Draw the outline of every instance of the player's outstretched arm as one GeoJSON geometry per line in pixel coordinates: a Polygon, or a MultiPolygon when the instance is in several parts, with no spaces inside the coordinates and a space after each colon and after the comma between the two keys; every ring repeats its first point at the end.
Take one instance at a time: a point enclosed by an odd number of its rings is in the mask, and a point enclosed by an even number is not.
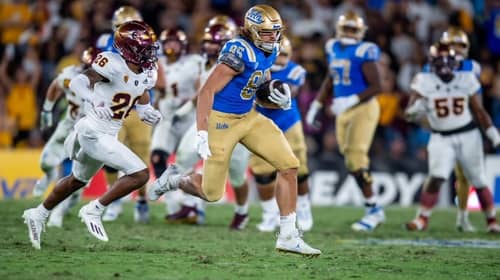
{"type": "Polygon", "coordinates": [[[479,94],[475,94],[470,97],[469,104],[474,116],[486,135],[492,143],[494,147],[500,147],[500,135],[496,127],[494,127],[490,117],[484,108],[481,103],[480,96],[479,94]]]}
{"type": "Polygon", "coordinates": [[[52,111],[56,102],[60,97],[63,93],[63,90],[59,84],[58,80],[54,79],[49,86],[47,90],[46,96],[43,105],[41,113],[40,122],[41,129],[51,128],[53,125],[52,111]]]}

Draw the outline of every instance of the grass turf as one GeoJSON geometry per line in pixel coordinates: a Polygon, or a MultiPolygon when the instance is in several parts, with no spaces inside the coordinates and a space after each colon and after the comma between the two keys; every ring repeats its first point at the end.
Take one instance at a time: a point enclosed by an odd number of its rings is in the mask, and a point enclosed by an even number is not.
{"type": "Polygon", "coordinates": [[[152,215],[151,223],[146,225],[135,224],[132,217],[133,203],[124,204],[125,211],[117,221],[105,224],[110,241],[105,243],[93,238],[76,216],[79,207],[73,208],[66,217],[62,229],[48,228],[42,235],[42,251],[31,248],[26,227],[20,218],[24,209],[36,206],[38,202],[34,200],[0,201],[0,279],[234,279],[445,279],[500,279],[500,249],[398,245],[376,245],[363,242],[369,239],[388,240],[396,239],[415,240],[441,239],[488,240],[500,241],[500,237],[484,233],[485,224],[481,213],[471,213],[472,222],[481,230],[477,233],[459,233],[454,229],[455,215],[454,209],[437,210],[434,214],[428,231],[415,233],[402,230],[402,224],[413,217],[415,209],[392,207],[385,209],[388,221],[373,233],[353,233],[349,225],[363,214],[363,209],[347,207],[321,207],[313,209],[315,224],[313,230],[304,236],[306,241],[324,252],[319,258],[307,258],[295,255],[278,253],[274,250],[275,234],[257,232],[255,225],[260,219],[261,210],[257,205],[250,207],[251,220],[246,230],[239,232],[228,231],[228,226],[232,217],[232,205],[211,205],[207,211],[207,226],[168,225],[163,222],[164,204],[155,203],[151,205],[152,215]]]}

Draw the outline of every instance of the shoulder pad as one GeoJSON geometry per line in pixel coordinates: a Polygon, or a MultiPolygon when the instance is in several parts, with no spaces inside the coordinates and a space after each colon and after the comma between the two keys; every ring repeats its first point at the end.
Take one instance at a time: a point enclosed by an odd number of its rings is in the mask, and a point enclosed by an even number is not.
{"type": "Polygon", "coordinates": [[[120,72],[120,67],[127,67],[122,57],[118,54],[109,51],[105,51],[98,54],[98,55],[94,60],[92,64],[92,69],[94,70],[102,76],[109,80],[113,80],[113,76],[120,72]]]}
{"type": "Polygon", "coordinates": [[[337,39],[335,38],[330,38],[325,44],[325,53],[330,54],[333,52],[333,47],[336,42],[337,42],[337,39]]]}
{"type": "Polygon", "coordinates": [[[243,72],[245,66],[244,61],[235,54],[230,52],[220,53],[218,60],[218,63],[222,63],[228,66],[234,70],[239,73],[243,72]]]}
{"type": "Polygon", "coordinates": [[[56,77],[56,80],[60,87],[64,89],[69,89],[69,84],[70,80],[80,73],[79,67],[77,67],[73,65],[66,67],[62,69],[61,73],[56,77]]]}
{"type": "Polygon", "coordinates": [[[369,61],[375,61],[379,60],[380,56],[380,51],[379,47],[375,44],[370,42],[363,42],[356,48],[355,55],[357,57],[362,58],[369,61]]]}
{"type": "Polygon", "coordinates": [[[481,87],[479,82],[477,78],[472,72],[473,71],[467,72],[460,72],[456,74],[459,75],[459,81],[458,83],[460,88],[468,95],[473,95],[480,91],[481,87]]]}
{"type": "Polygon", "coordinates": [[[481,73],[481,69],[482,71],[480,64],[475,60],[471,60],[472,64],[472,71],[475,76],[479,78],[479,77],[481,73]]]}
{"type": "Polygon", "coordinates": [[[237,57],[245,62],[255,63],[257,61],[255,52],[252,46],[245,39],[241,38],[236,38],[229,41],[224,45],[222,50],[221,51],[221,55],[228,52],[232,53],[237,57]]]}
{"type": "Polygon", "coordinates": [[[433,84],[431,79],[432,75],[431,73],[426,73],[420,72],[422,73],[417,73],[413,78],[410,85],[410,88],[423,96],[425,96],[427,92],[433,84]]]}
{"type": "Polygon", "coordinates": [[[291,69],[287,77],[290,81],[294,81],[291,83],[297,86],[301,86],[303,85],[305,81],[306,71],[302,66],[297,64],[291,69]]]}
{"type": "Polygon", "coordinates": [[[102,51],[106,51],[105,50],[108,46],[109,45],[109,41],[112,40],[112,34],[110,33],[106,33],[101,35],[100,35],[96,42],[96,48],[102,51]]]}

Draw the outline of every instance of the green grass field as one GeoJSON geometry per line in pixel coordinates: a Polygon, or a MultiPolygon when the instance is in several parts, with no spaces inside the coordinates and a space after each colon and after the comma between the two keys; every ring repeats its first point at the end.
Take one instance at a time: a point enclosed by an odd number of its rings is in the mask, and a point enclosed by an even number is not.
{"type": "MultiPolygon", "coordinates": [[[[182,226],[168,225],[163,222],[164,204],[155,203],[152,207],[152,222],[147,225],[134,224],[132,216],[133,203],[125,204],[125,212],[116,222],[105,224],[110,241],[105,244],[90,236],[85,227],[76,217],[77,208],[73,208],[62,229],[48,228],[42,236],[42,251],[33,249],[28,239],[27,229],[21,220],[23,209],[37,205],[35,200],[19,201],[0,201],[0,279],[245,279],[461,279],[500,279],[500,249],[486,248],[370,244],[367,240],[387,240],[399,239],[419,241],[432,239],[447,240],[486,240],[500,242],[500,238],[483,232],[466,234],[457,232],[454,227],[455,215],[454,209],[435,211],[429,230],[424,233],[409,233],[402,230],[402,224],[414,216],[414,209],[404,209],[393,207],[386,209],[388,222],[372,234],[353,233],[350,229],[350,223],[362,215],[363,209],[346,207],[338,208],[328,207],[314,208],[315,225],[313,231],[305,234],[305,240],[324,251],[318,259],[279,253],[274,250],[275,235],[257,232],[255,225],[260,219],[260,208],[256,205],[251,208],[251,221],[245,231],[233,232],[228,230],[233,208],[227,205],[216,205],[208,207],[207,226],[182,226]]],[[[478,228],[484,231],[484,222],[480,213],[473,213],[471,219],[478,228]]]]}

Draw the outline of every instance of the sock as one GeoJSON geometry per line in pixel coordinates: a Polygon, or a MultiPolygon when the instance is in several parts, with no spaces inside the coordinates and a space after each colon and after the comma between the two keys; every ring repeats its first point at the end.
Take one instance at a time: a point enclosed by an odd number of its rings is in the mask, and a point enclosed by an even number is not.
{"type": "Polygon", "coordinates": [[[276,200],[274,196],[273,198],[265,201],[261,201],[261,205],[263,210],[263,212],[272,213],[278,213],[279,211],[278,205],[276,200]]]}
{"type": "Polygon", "coordinates": [[[468,210],[459,209],[458,211],[458,215],[459,219],[463,219],[468,217],[469,213],[468,210]]]}
{"type": "Polygon", "coordinates": [[[296,222],[296,216],[295,212],[292,212],[292,213],[286,216],[281,216],[280,219],[280,235],[283,236],[289,236],[294,234],[297,233],[296,222]]]}
{"type": "Polygon", "coordinates": [[[97,199],[94,200],[90,202],[90,203],[92,207],[92,209],[96,209],[100,212],[102,213],[106,208],[106,206],[105,206],[97,199]]]}
{"type": "Polygon", "coordinates": [[[365,208],[367,208],[367,210],[372,208],[376,207],[377,203],[376,205],[376,199],[375,195],[373,195],[369,198],[365,198],[365,208]]]}
{"type": "Polygon", "coordinates": [[[418,211],[417,209],[417,217],[428,219],[431,215],[432,213],[432,209],[422,207],[419,207],[418,211]]]}
{"type": "Polygon", "coordinates": [[[434,207],[438,200],[438,196],[439,192],[433,193],[429,193],[431,192],[423,191],[421,195],[420,204],[426,208],[431,209],[434,207]]]}
{"type": "Polygon", "coordinates": [[[190,207],[196,207],[198,203],[198,197],[188,194],[186,194],[185,197],[182,202],[182,205],[190,207]]]}
{"type": "Polygon", "coordinates": [[[247,215],[248,213],[248,203],[243,204],[245,205],[241,205],[235,204],[235,213],[241,215],[247,215]]]}
{"type": "Polygon", "coordinates": [[[38,212],[42,217],[46,219],[50,214],[51,211],[45,208],[42,202],[41,204],[39,204],[36,208],[38,212]]]}
{"type": "Polygon", "coordinates": [[[303,195],[298,195],[297,198],[297,205],[303,207],[308,207],[306,206],[310,205],[309,196],[309,194],[307,193],[303,195]]]}

